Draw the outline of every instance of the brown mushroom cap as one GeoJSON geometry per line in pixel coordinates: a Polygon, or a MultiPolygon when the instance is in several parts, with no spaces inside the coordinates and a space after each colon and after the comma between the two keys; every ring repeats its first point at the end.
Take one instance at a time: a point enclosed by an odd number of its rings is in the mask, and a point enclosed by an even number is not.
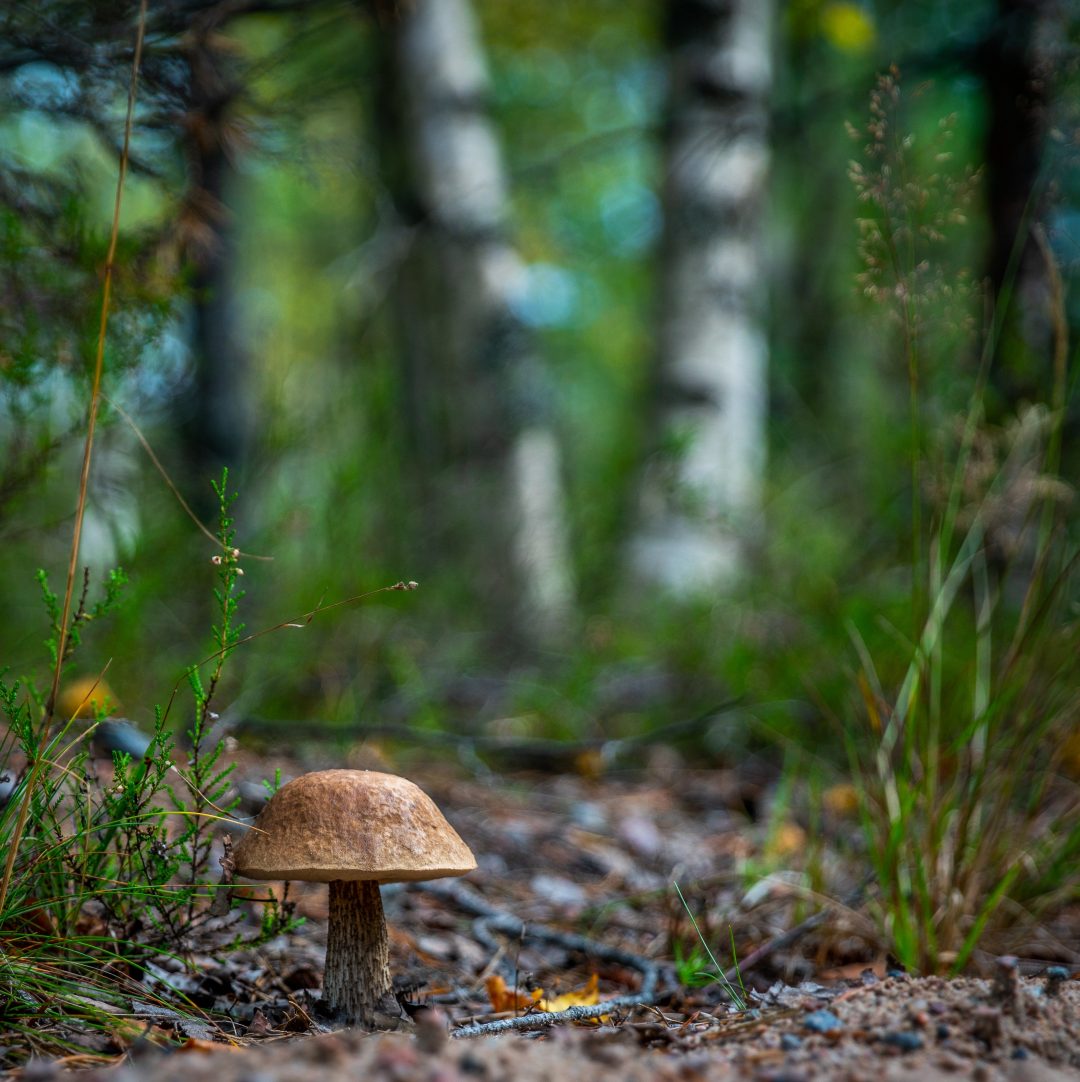
{"type": "Polygon", "coordinates": [[[285,784],[271,799],[233,851],[237,874],[248,878],[268,880],[345,881],[371,880],[386,883],[463,875],[477,867],[474,856],[431,799],[414,784],[403,778],[373,771],[336,769],[305,774],[285,784]]]}

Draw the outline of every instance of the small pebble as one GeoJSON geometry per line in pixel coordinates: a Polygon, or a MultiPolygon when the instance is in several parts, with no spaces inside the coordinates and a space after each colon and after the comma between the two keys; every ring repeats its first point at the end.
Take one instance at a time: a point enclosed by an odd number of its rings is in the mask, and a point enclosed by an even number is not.
{"type": "Polygon", "coordinates": [[[1024,1060],[1028,1058],[1029,1054],[1026,1048],[1022,1047],[1016,1047],[1011,1054],[1011,1059],[1016,1060],[1024,1060]]]}
{"type": "Polygon", "coordinates": [[[936,1028],[935,1033],[938,1040],[943,1041],[949,1039],[950,1035],[949,1027],[943,1023],[939,1023],[936,1028]]]}
{"type": "Polygon", "coordinates": [[[780,1047],[786,1051],[792,1051],[802,1047],[802,1041],[797,1035],[790,1033],[783,1033],[780,1038],[780,1047]]]}
{"type": "Polygon", "coordinates": [[[922,1048],[924,1043],[922,1038],[919,1034],[908,1031],[893,1031],[885,1034],[882,1039],[885,1044],[896,1048],[905,1053],[916,1051],[922,1048]]]}
{"type": "Polygon", "coordinates": [[[1045,992],[1047,996],[1054,997],[1058,995],[1064,982],[1068,980],[1069,976],[1069,972],[1067,968],[1062,966],[1051,966],[1046,969],[1045,974],[1046,981],[1045,986],[1045,992]]]}
{"type": "Polygon", "coordinates": [[[466,1052],[458,1062],[458,1067],[461,1073],[468,1075],[482,1076],[487,1074],[487,1068],[483,1061],[479,1059],[470,1052],[466,1052]]]}
{"type": "Polygon", "coordinates": [[[803,1028],[815,1033],[829,1033],[842,1030],[844,1026],[841,1020],[831,1011],[820,1009],[807,1014],[802,1021],[803,1028]]]}
{"type": "Polygon", "coordinates": [[[588,894],[580,885],[564,877],[542,873],[533,877],[530,884],[532,892],[558,908],[576,911],[584,908],[588,901],[588,894]]]}
{"type": "Polygon", "coordinates": [[[145,757],[153,738],[126,721],[106,720],[99,723],[93,735],[94,751],[105,757],[111,757],[115,751],[128,755],[132,760],[139,761],[145,757]]]}

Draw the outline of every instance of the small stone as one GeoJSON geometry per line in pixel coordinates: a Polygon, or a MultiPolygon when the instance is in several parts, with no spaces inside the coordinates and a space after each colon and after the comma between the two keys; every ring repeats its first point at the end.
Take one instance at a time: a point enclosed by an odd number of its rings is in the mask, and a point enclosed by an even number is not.
{"type": "Polygon", "coordinates": [[[126,721],[106,720],[99,723],[93,735],[94,749],[103,756],[110,757],[115,751],[128,755],[132,760],[139,761],[145,757],[153,738],[126,721]]]}
{"type": "Polygon", "coordinates": [[[892,1031],[885,1034],[882,1039],[885,1044],[898,1049],[903,1053],[908,1053],[921,1049],[924,1044],[923,1039],[919,1034],[909,1031],[892,1031]]]}
{"type": "Polygon", "coordinates": [[[939,1023],[936,1028],[935,1033],[936,1037],[939,1041],[943,1041],[949,1039],[950,1035],[949,1027],[943,1023],[939,1023]]]}
{"type": "Polygon", "coordinates": [[[461,1073],[467,1075],[480,1076],[484,1076],[488,1073],[486,1065],[471,1052],[466,1052],[458,1062],[458,1067],[461,1073]]]}
{"type": "Polygon", "coordinates": [[[1055,997],[1060,993],[1062,985],[1069,979],[1069,972],[1067,968],[1063,966],[1051,966],[1046,969],[1045,974],[1046,981],[1045,986],[1045,994],[1050,997],[1055,997]]]}
{"type": "Polygon", "coordinates": [[[588,895],[583,887],[563,877],[545,874],[535,875],[530,884],[532,893],[542,898],[557,908],[574,911],[584,908],[588,901],[588,895]]]}
{"type": "Polygon", "coordinates": [[[790,1033],[783,1033],[780,1038],[780,1048],[786,1051],[793,1051],[802,1047],[802,1041],[797,1035],[790,1033]]]}
{"type": "Polygon", "coordinates": [[[845,1028],[843,1023],[833,1012],[823,1009],[819,1009],[807,1014],[802,1021],[803,1028],[815,1033],[828,1033],[837,1032],[845,1028]]]}
{"type": "Polygon", "coordinates": [[[618,825],[617,832],[619,837],[638,857],[648,860],[656,859],[665,849],[666,839],[654,821],[641,815],[629,815],[618,825]]]}
{"type": "Polygon", "coordinates": [[[1010,1058],[1014,1060],[1026,1060],[1029,1056],[1027,1049],[1021,1046],[1015,1048],[1012,1052],[1010,1058]]]}

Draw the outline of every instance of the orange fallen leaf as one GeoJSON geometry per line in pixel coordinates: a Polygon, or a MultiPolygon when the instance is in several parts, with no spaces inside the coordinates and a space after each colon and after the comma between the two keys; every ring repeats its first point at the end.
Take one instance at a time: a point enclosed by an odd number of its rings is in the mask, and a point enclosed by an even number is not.
{"type": "Polygon", "coordinates": [[[486,979],[485,987],[494,1012],[504,1012],[521,1010],[534,1006],[534,998],[523,993],[512,990],[507,986],[505,981],[499,974],[493,974],[486,979]]]}
{"type": "Polygon", "coordinates": [[[784,821],[775,826],[765,846],[765,851],[768,856],[781,858],[790,857],[802,851],[806,844],[806,835],[804,830],[797,824],[788,821],[784,821]]]}
{"type": "Polygon", "coordinates": [[[849,817],[855,815],[859,807],[859,795],[854,785],[849,782],[842,782],[829,787],[822,793],[822,803],[826,810],[832,814],[841,817],[849,817]]]}
{"type": "Polygon", "coordinates": [[[550,999],[543,998],[543,993],[539,991],[532,992],[537,1005],[540,1010],[551,1013],[562,1011],[574,1006],[591,1006],[599,1003],[598,974],[594,973],[586,984],[581,988],[550,999]]]}
{"type": "Polygon", "coordinates": [[[233,1051],[241,1050],[235,1045],[222,1043],[206,1040],[201,1038],[189,1037],[183,1044],[178,1047],[177,1052],[217,1052],[225,1049],[233,1051]]]}
{"type": "Polygon", "coordinates": [[[589,1006],[599,1004],[598,974],[594,973],[582,988],[551,998],[545,997],[544,989],[535,989],[529,995],[509,989],[502,977],[498,975],[489,976],[485,985],[493,1010],[497,1012],[516,1011],[526,1009],[532,1009],[550,1013],[562,1011],[574,1006],[589,1006]]]}

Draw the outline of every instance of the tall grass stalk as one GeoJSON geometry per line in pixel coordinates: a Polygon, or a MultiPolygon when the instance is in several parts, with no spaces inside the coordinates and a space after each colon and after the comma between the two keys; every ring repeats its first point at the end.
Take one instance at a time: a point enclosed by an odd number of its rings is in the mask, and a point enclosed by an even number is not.
{"type": "MultiPolygon", "coordinates": [[[[732,1004],[739,1010],[745,1010],[747,1006],[745,987],[737,988],[728,980],[724,968],[720,966],[681,890],[679,884],[674,882],[674,889],[699,941],[700,947],[705,953],[712,968],[711,972],[705,971],[694,976],[703,976],[715,983],[720,985],[732,1004]]],[[[734,961],[734,940],[732,935],[732,952],[734,961]]],[[[740,975],[740,987],[742,983],[740,975]]]]}

